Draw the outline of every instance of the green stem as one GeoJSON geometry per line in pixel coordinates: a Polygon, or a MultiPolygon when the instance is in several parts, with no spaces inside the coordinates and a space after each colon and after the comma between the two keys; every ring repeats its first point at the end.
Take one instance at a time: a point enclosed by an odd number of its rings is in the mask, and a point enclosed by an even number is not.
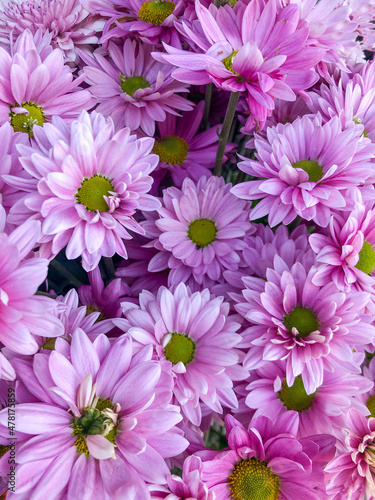
{"type": "Polygon", "coordinates": [[[115,274],[116,271],[113,262],[112,258],[108,257],[103,257],[103,263],[105,271],[107,275],[107,278],[111,281],[116,277],[115,274]]]}
{"type": "Polygon", "coordinates": [[[201,130],[204,131],[206,130],[210,111],[212,96],[213,85],[214,84],[210,83],[206,85],[205,99],[205,103],[203,116],[201,124],[201,130]]]}
{"type": "Polygon", "coordinates": [[[217,153],[216,157],[214,174],[217,176],[221,175],[222,166],[225,149],[228,139],[236,109],[240,93],[241,92],[232,92],[230,96],[221,132],[219,136],[219,140],[217,153]]]}
{"type": "Polygon", "coordinates": [[[53,295],[46,292],[44,292],[37,290],[35,294],[35,295],[39,295],[44,296],[55,299],[56,297],[56,295],[53,295]]]}

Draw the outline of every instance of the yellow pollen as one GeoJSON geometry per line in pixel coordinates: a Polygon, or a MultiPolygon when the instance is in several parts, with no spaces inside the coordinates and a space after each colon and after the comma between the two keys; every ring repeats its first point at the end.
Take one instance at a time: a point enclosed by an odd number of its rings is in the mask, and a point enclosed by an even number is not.
{"type": "Polygon", "coordinates": [[[221,61],[228,70],[234,74],[238,74],[233,69],[233,61],[238,51],[233,51],[229,56],[225,58],[221,61]]]}
{"type": "Polygon", "coordinates": [[[88,458],[90,455],[90,454],[84,438],[80,436],[79,435],[74,443],[75,447],[76,446],[78,455],[79,454],[85,454],[88,458]]]}
{"type": "Polygon", "coordinates": [[[183,138],[173,135],[168,135],[159,141],[155,141],[155,143],[152,152],[158,155],[161,161],[168,164],[177,165],[182,165],[184,162],[188,153],[189,147],[187,142],[183,138]]]}
{"type": "Polygon", "coordinates": [[[110,196],[109,192],[114,191],[114,187],[108,179],[96,174],[89,179],[85,178],[76,193],[77,203],[85,205],[87,211],[93,211],[106,212],[110,209],[102,196],[110,196]]]}
{"type": "Polygon", "coordinates": [[[362,248],[359,253],[359,258],[358,262],[355,267],[366,274],[371,275],[375,268],[375,252],[371,244],[366,241],[364,241],[362,248]]]}
{"type": "MultiPolygon", "coordinates": [[[[28,115],[24,114],[20,114],[12,112],[9,113],[10,118],[10,122],[12,126],[16,132],[20,132],[27,133],[29,137],[33,137],[33,126],[38,125],[42,126],[45,121],[45,118],[43,113],[43,109],[37,105],[32,103],[23,103],[21,106],[29,112],[28,115]]],[[[19,106],[16,103],[15,106],[19,106]]]]}
{"type": "Polygon", "coordinates": [[[178,362],[182,362],[185,366],[190,363],[194,359],[194,355],[196,347],[195,343],[188,335],[173,332],[170,340],[164,349],[164,354],[167,360],[171,361],[173,364],[177,364],[178,362]]]}
{"type": "Polygon", "coordinates": [[[188,230],[188,236],[196,245],[198,247],[202,248],[207,246],[212,243],[215,239],[217,231],[214,221],[207,219],[198,219],[190,223],[188,230]]]}
{"type": "Polygon", "coordinates": [[[241,460],[237,462],[233,471],[228,480],[231,498],[235,500],[278,500],[280,497],[280,478],[268,467],[266,462],[261,462],[254,457],[249,460],[241,460]]]}
{"type": "Polygon", "coordinates": [[[282,388],[278,393],[279,398],[287,409],[296,411],[300,412],[306,410],[311,407],[317,393],[317,391],[309,395],[306,392],[303,382],[302,378],[300,375],[295,378],[294,384],[290,387],[288,386],[285,378],[283,382],[282,388]]]}
{"type": "Polygon", "coordinates": [[[151,0],[143,3],[139,10],[138,14],[141,19],[145,22],[158,26],[171,14],[172,14],[176,6],[172,1],[158,0],[151,0]]]}

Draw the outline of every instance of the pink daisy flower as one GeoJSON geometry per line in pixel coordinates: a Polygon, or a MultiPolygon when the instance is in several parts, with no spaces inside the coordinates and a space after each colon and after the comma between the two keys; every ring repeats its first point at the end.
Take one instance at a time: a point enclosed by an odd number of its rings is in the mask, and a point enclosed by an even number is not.
{"type": "Polygon", "coordinates": [[[181,282],[173,293],[162,286],[156,296],[144,290],[139,296],[140,306],[123,303],[125,317],[127,321],[114,320],[115,324],[126,329],[139,346],[153,345],[157,359],[161,361],[163,366],[171,367],[174,379],[174,395],[187,419],[195,425],[200,425],[202,416],[201,401],[212,410],[219,413],[223,412],[222,405],[233,409],[237,407],[237,400],[232,388],[234,380],[246,378],[247,372],[239,364],[241,353],[235,347],[242,338],[237,332],[240,326],[237,315],[229,316],[229,304],[223,301],[222,297],[211,298],[209,289],[193,293],[181,282]]]}
{"type": "Polygon", "coordinates": [[[328,122],[323,124],[319,113],[313,120],[306,116],[296,119],[293,123],[281,124],[267,130],[267,140],[260,138],[255,139],[256,155],[259,161],[245,160],[239,164],[239,168],[248,174],[261,179],[238,184],[230,191],[240,198],[248,200],[262,199],[251,211],[250,218],[254,220],[267,215],[271,227],[281,223],[288,225],[298,216],[308,221],[313,220],[318,226],[327,227],[333,209],[338,210],[345,209],[351,202],[350,197],[346,196],[346,189],[375,182],[373,158],[375,151],[375,145],[361,135],[361,131],[353,129],[343,130],[338,117],[334,117],[328,122]]]}
{"type": "Polygon", "coordinates": [[[319,439],[307,439],[297,440],[295,436],[298,423],[297,415],[293,412],[285,412],[274,424],[268,417],[262,417],[252,420],[247,431],[233,416],[227,415],[225,419],[229,448],[218,453],[215,458],[203,462],[203,478],[219,500],[253,498],[272,500],[299,500],[303,498],[307,500],[325,499],[323,471],[320,464],[323,459],[323,454],[329,454],[334,445],[334,438],[324,435],[319,439]]]}
{"type": "Polygon", "coordinates": [[[63,328],[61,323],[54,315],[55,305],[53,300],[47,297],[35,296],[38,286],[47,278],[48,260],[40,258],[26,258],[35,245],[40,231],[40,224],[36,221],[30,221],[13,231],[10,236],[0,232],[0,342],[11,350],[21,354],[34,354],[38,349],[38,345],[34,335],[45,337],[56,337],[63,334],[63,328]]]}
{"type": "MultiPolygon", "coordinates": [[[[158,132],[155,137],[156,141],[153,150],[159,156],[160,162],[153,176],[160,181],[168,173],[169,173],[175,185],[180,188],[185,178],[188,177],[197,183],[201,176],[209,176],[215,163],[219,130],[214,127],[200,133],[197,133],[201,123],[204,109],[204,102],[200,101],[194,110],[183,114],[183,116],[178,118],[174,115],[168,114],[166,120],[157,124],[158,132]]],[[[230,152],[235,144],[227,143],[226,148],[226,152],[230,152]]],[[[223,160],[223,164],[227,161],[228,156],[224,155],[223,160]]]]}
{"type": "Polygon", "coordinates": [[[328,482],[327,491],[331,500],[342,500],[350,498],[358,500],[373,499],[375,495],[375,463],[374,459],[375,443],[375,418],[368,418],[355,409],[351,409],[348,413],[347,420],[345,445],[341,445],[338,456],[331,460],[325,468],[326,477],[328,482]]]}
{"type": "Polygon", "coordinates": [[[149,486],[152,499],[174,500],[186,498],[186,499],[203,500],[215,500],[215,495],[213,491],[208,491],[207,485],[205,483],[201,478],[203,467],[201,459],[197,456],[191,455],[184,462],[182,472],[182,477],[173,474],[167,477],[168,488],[161,486],[149,486]]]}
{"type": "Polygon", "coordinates": [[[287,101],[294,101],[296,97],[295,92],[304,90],[316,82],[319,77],[312,68],[322,59],[326,50],[305,46],[309,31],[306,23],[299,23],[300,15],[298,5],[289,5],[277,11],[277,0],[271,0],[265,3],[258,0],[250,0],[247,5],[240,1],[233,7],[225,5],[218,8],[211,4],[208,9],[197,1],[195,5],[200,25],[195,31],[182,24],[183,33],[197,46],[197,52],[188,52],[164,44],[168,54],[158,53],[153,54],[157,60],[167,62],[178,67],[173,73],[173,77],[183,82],[200,85],[214,82],[216,86],[228,91],[245,93],[251,115],[252,127],[263,127],[266,119],[274,107],[274,97],[287,101]]]}
{"type": "Polygon", "coordinates": [[[110,59],[105,57],[99,49],[91,55],[80,51],[81,58],[89,65],[84,67],[87,82],[90,86],[90,92],[97,98],[100,103],[96,110],[106,116],[110,116],[118,129],[126,126],[133,130],[141,128],[145,134],[152,137],[155,132],[155,122],[161,122],[165,120],[168,113],[178,115],[178,111],[192,110],[193,104],[176,94],[189,91],[186,85],[181,84],[171,77],[172,68],[153,59],[151,55],[153,47],[126,39],[122,48],[112,42],[109,43],[108,48],[110,59]]]}
{"type": "MultiPolygon", "coordinates": [[[[162,372],[159,362],[151,360],[152,350],[147,347],[133,355],[131,338],[125,334],[112,345],[103,334],[93,344],[82,330],[77,329],[70,342],[49,354],[37,354],[35,358],[49,360],[40,363],[44,368],[39,370],[40,383],[33,387],[34,396],[39,396],[36,402],[19,402],[16,408],[17,431],[28,438],[17,446],[16,466],[17,495],[29,498],[62,498],[73,499],[82,498],[82,494],[104,498],[136,498],[140,500],[150,500],[146,482],[164,484],[170,471],[164,459],[180,454],[189,444],[175,425],[182,419],[178,407],[170,404],[172,380],[169,374],[162,372]],[[47,395],[43,385],[50,388],[47,395]]],[[[0,411],[0,425],[7,427],[7,409],[0,411]]],[[[38,364],[34,363],[35,372],[38,364]]]]}
{"type": "Polygon", "coordinates": [[[321,287],[314,285],[312,281],[316,268],[311,268],[309,273],[299,261],[289,269],[281,259],[275,259],[275,267],[267,270],[266,279],[244,277],[243,282],[246,287],[241,296],[233,296],[239,303],[234,308],[253,325],[242,333],[244,340],[239,347],[247,344],[250,348],[243,365],[249,369],[259,368],[269,361],[286,359],[286,382],[289,387],[293,386],[296,376],[301,375],[307,394],[312,394],[323,382],[324,369],[332,372],[336,366],[350,372],[359,372],[352,350],[354,346],[370,344],[374,339],[375,327],[371,325],[372,317],[361,313],[371,296],[364,292],[353,292],[349,295],[338,291],[333,282],[321,287]]]}
{"type": "Polygon", "coordinates": [[[42,33],[48,32],[52,35],[51,44],[54,48],[60,48],[64,53],[65,61],[77,63],[76,46],[82,47],[86,45],[97,43],[98,39],[96,35],[104,23],[97,19],[89,17],[89,12],[84,9],[79,0],[13,0],[2,6],[0,13],[0,41],[8,45],[11,39],[16,40],[27,28],[34,34],[40,29],[42,33]]]}
{"type": "Polygon", "coordinates": [[[375,247],[375,209],[370,210],[359,199],[351,212],[334,214],[331,218],[329,225],[324,233],[313,233],[309,239],[311,247],[317,255],[316,260],[320,265],[313,279],[314,284],[321,286],[333,281],[339,290],[349,292],[352,288],[366,291],[373,296],[375,281],[375,253],[373,246],[375,247]]]}
{"type": "Polygon", "coordinates": [[[342,434],[342,430],[346,423],[346,416],[350,407],[355,407],[365,415],[368,415],[368,408],[357,398],[373,388],[373,382],[361,375],[347,373],[339,369],[332,372],[324,371],[322,384],[311,394],[307,394],[301,376],[297,376],[292,386],[288,386],[286,382],[286,369],[285,362],[273,361],[256,370],[256,379],[251,381],[246,388],[247,394],[245,401],[246,406],[255,411],[254,418],[264,415],[275,421],[284,413],[290,410],[295,411],[298,416],[298,425],[297,438],[306,437],[312,435],[328,433],[337,437],[342,434]]]}
{"type": "MultiPolygon", "coordinates": [[[[66,255],[69,260],[81,256],[84,269],[89,271],[94,269],[102,256],[110,257],[117,253],[125,259],[127,255],[123,239],[131,239],[130,230],[140,233],[145,232],[133,217],[136,210],[154,210],[160,206],[159,200],[147,194],[153,181],[149,175],[157,165],[158,157],[151,154],[154,140],[150,138],[136,139],[127,127],[114,134],[113,123],[99,114],[84,112],[69,126],[56,117],[47,127],[36,127],[34,146],[20,148],[22,165],[32,178],[34,192],[25,196],[13,209],[14,214],[28,212],[29,216],[41,218],[43,235],[39,251],[51,258],[67,245],[66,255]]],[[[22,179],[13,179],[13,185],[23,187],[22,179]]]]}
{"type": "Polygon", "coordinates": [[[365,404],[370,413],[371,417],[375,417],[375,359],[373,356],[368,365],[363,366],[363,376],[374,384],[366,393],[358,395],[358,398],[361,403],[365,404]]]}
{"type": "Polygon", "coordinates": [[[237,270],[240,262],[240,253],[246,246],[243,240],[246,232],[250,225],[247,221],[248,217],[247,204],[235,198],[230,191],[231,185],[225,183],[223,178],[213,177],[201,177],[196,185],[188,178],[184,181],[181,190],[174,187],[164,190],[163,199],[163,207],[158,210],[159,219],[146,221],[142,225],[146,231],[148,236],[156,239],[147,246],[153,246],[160,252],[151,259],[148,269],[152,272],[171,268],[169,278],[173,283],[184,282],[191,276],[201,285],[206,274],[210,280],[219,281],[224,270],[237,270]]]}
{"type": "Polygon", "coordinates": [[[82,75],[74,80],[70,68],[64,65],[62,52],[58,49],[52,50],[46,50],[45,44],[38,48],[30,30],[26,29],[18,38],[11,55],[0,46],[0,93],[0,124],[10,121],[15,131],[27,133],[31,138],[33,134],[33,128],[35,124],[40,125],[51,120],[52,115],[57,115],[66,120],[71,120],[77,117],[82,110],[89,109],[95,104],[95,100],[87,90],[78,90],[77,86],[86,78],[82,75]]]}

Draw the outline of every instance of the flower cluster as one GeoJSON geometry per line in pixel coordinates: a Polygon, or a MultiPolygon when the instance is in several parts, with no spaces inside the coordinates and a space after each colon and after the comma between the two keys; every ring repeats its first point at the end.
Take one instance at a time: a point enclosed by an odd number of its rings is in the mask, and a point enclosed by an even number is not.
{"type": "Polygon", "coordinates": [[[0,6],[0,500],[375,500],[375,171],[375,0],[13,0],[0,6]]]}

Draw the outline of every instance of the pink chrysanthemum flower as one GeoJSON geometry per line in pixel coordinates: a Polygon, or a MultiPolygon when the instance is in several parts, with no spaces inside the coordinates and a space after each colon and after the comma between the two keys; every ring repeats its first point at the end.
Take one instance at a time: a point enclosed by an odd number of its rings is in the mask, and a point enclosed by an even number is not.
{"type": "Polygon", "coordinates": [[[334,214],[331,218],[330,223],[325,233],[313,233],[309,239],[313,251],[317,254],[316,259],[320,265],[313,279],[314,284],[321,286],[333,281],[339,290],[348,292],[352,289],[364,290],[371,294],[375,300],[374,290],[375,280],[375,209],[370,210],[358,200],[352,212],[334,214]]]}
{"type": "Polygon", "coordinates": [[[32,137],[34,124],[41,125],[47,121],[51,121],[51,116],[58,115],[63,119],[70,120],[76,118],[83,109],[89,109],[95,104],[95,100],[87,90],[78,90],[77,86],[86,78],[82,75],[74,80],[70,68],[64,65],[62,52],[58,49],[49,51],[42,45],[43,50],[38,48],[31,32],[28,28],[19,36],[11,54],[0,46],[0,125],[9,120],[15,131],[23,132],[32,137]]]}
{"type": "MultiPolygon", "coordinates": [[[[241,341],[241,337],[237,332],[240,326],[237,315],[229,316],[229,304],[224,302],[222,297],[212,298],[208,289],[193,293],[181,282],[173,293],[163,286],[156,296],[144,290],[139,296],[140,306],[124,303],[125,327],[138,345],[153,345],[157,357],[163,365],[172,368],[174,379],[174,394],[186,417],[195,425],[200,425],[202,414],[200,402],[205,403],[210,409],[219,413],[223,412],[222,405],[232,408],[237,408],[237,400],[232,388],[234,380],[245,379],[248,373],[239,366],[240,352],[234,347],[241,341]]],[[[120,320],[113,321],[121,327],[124,322],[120,320]]]]}
{"type": "Polygon", "coordinates": [[[297,5],[289,5],[277,12],[277,0],[262,1],[258,0],[250,0],[248,5],[238,1],[234,7],[227,5],[218,8],[211,4],[208,9],[196,0],[196,9],[199,20],[199,30],[192,30],[183,25],[184,32],[198,48],[197,52],[187,52],[164,44],[168,54],[158,53],[153,54],[157,60],[164,61],[178,67],[173,73],[174,77],[180,81],[199,85],[214,82],[216,86],[228,91],[245,93],[251,115],[252,127],[262,127],[274,107],[274,97],[287,101],[294,101],[296,97],[295,92],[304,90],[316,82],[319,76],[311,68],[321,60],[326,50],[305,46],[309,31],[307,23],[300,23],[300,13],[297,5]]]}
{"type": "MultiPolygon", "coordinates": [[[[200,177],[212,175],[210,170],[214,167],[217,150],[218,135],[219,131],[214,127],[200,133],[197,133],[201,123],[204,109],[204,102],[201,100],[193,111],[184,113],[182,117],[178,118],[174,115],[168,114],[166,120],[157,124],[158,132],[155,137],[156,141],[154,147],[153,152],[159,155],[160,162],[153,175],[159,181],[169,172],[174,184],[180,188],[186,176],[190,178],[197,183],[200,177]]],[[[233,144],[228,143],[226,146],[226,153],[232,149],[233,144]]],[[[223,164],[229,158],[225,154],[223,158],[223,164]]]]}
{"type": "Polygon", "coordinates": [[[42,33],[49,32],[52,36],[51,43],[54,48],[59,48],[64,52],[65,60],[73,63],[77,62],[76,46],[82,47],[89,44],[95,44],[98,40],[96,32],[100,30],[103,24],[99,19],[89,19],[89,12],[84,9],[79,0],[13,0],[2,6],[0,14],[0,41],[8,45],[11,39],[16,40],[27,28],[34,34],[40,29],[42,33]]]}
{"type": "Polygon", "coordinates": [[[203,467],[201,459],[197,456],[191,455],[185,459],[183,464],[182,477],[173,474],[167,477],[168,488],[161,486],[149,486],[152,499],[175,500],[179,499],[204,500],[215,500],[215,495],[213,491],[208,491],[207,485],[205,483],[201,478],[203,467]]]}
{"type": "Polygon", "coordinates": [[[288,386],[286,382],[286,369],[285,362],[273,361],[256,370],[256,379],[251,381],[246,388],[247,394],[244,402],[250,409],[255,410],[254,418],[263,415],[267,416],[274,421],[280,418],[282,414],[290,410],[295,411],[298,416],[298,426],[297,437],[306,437],[312,435],[328,433],[339,437],[346,422],[346,414],[350,407],[355,407],[365,415],[369,413],[367,407],[357,397],[370,390],[373,386],[373,382],[361,375],[351,374],[337,368],[333,373],[324,370],[322,383],[313,394],[307,394],[301,376],[297,376],[292,386],[288,386]]]}
{"type": "Polygon", "coordinates": [[[203,478],[219,500],[258,498],[264,500],[314,500],[326,498],[324,491],[324,479],[321,464],[334,446],[334,438],[324,435],[319,438],[314,438],[297,440],[295,436],[298,423],[297,415],[293,412],[286,412],[274,424],[268,417],[260,417],[252,421],[247,431],[233,416],[227,415],[225,419],[229,448],[217,453],[215,458],[203,462],[203,478]]]}
{"type": "Polygon", "coordinates": [[[246,343],[250,348],[243,365],[249,369],[258,368],[270,361],[286,359],[286,380],[288,387],[292,386],[297,376],[301,375],[307,394],[312,394],[323,382],[324,369],[333,371],[336,366],[350,372],[359,371],[352,352],[354,346],[370,344],[374,339],[375,327],[371,325],[371,317],[361,313],[370,298],[368,293],[352,291],[350,295],[338,291],[333,282],[321,287],[314,285],[312,281],[316,268],[311,268],[309,273],[299,261],[289,269],[279,257],[275,262],[274,267],[267,270],[266,279],[243,277],[245,288],[241,296],[233,295],[237,301],[236,310],[253,325],[242,333],[244,340],[239,347],[243,347],[246,343]]]}
{"type": "Polygon", "coordinates": [[[40,232],[40,224],[36,221],[30,221],[13,231],[9,237],[4,233],[0,233],[0,342],[13,351],[23,354],[34,354],[38,349],[38,345],[33,335],[45,337],[55,337],[63,334],[63,328],[61,323],[54,315],[55,305],[52,299],[35,295],[39,285],[46,279],[48,267],[48,260],[40,258],[26,258],[35,245],[40,232]]]}
{"type": "Polygon", "coordinates": [[[373,356],[368,365],[363,366],[363,376],[373,383],[374,385],[365,393],[358,395],[358,398],[361,403],[365,404],[368,409],[370,413],[371,417],[375,417],[375,363],[375,359],[373,356]]]}
{"type": "Polygon", "coordinates": [[[372,51],[375,47],[375,34],[374,30],[375,12],[375,4],[374,0],[342,0],[342,4],[350,7],[350,18],[357,23],[356,34],[361,37],[361,41],[360,41],[362,49],[372,51]]]}
{"type": "Polygon", "coordinates": [[[345,500],[349,498],[357,500],[372,499],[375,497],[375,462],[374,458],[375,446],[375,418],[368,418],[355,409],[351,409],[348,413],[346,426],[347,434],[345,441],[345,445],[341,445],[339,451],[339,455],[330,461],[325,469],[327,483],[327,492],[331,500],[345,500]]]}
{"type": "Polygon", "coordinates": [[[118,129],[126,126],[133,130],[141,128],[145,134],[152,137],[155,132],[155,122],[160,122],[165,120],[168,113],[178,115],[178,111],[192,110],[193,105],[177,93],[188,92],[187,86],[178,82],[171,77],[172,68],[153,59],[151,55],[153,47],[126,39],[122,48],[110,41],[108,48],[110,59],[105,57],[100,50],[96,51],[91,55],[80,51],[81,58],[89,65],[84,67],[87,82],[90,86],[91,93],[99,100],[100,104],[96,109],[106,117],[110,116],[118,129]]]}
{"type": "MultiPolygon", "coordinates": [[[[25,196],[13,209],[14,214],[20,213],[22,218],[24,209],[31,216],[41,217],[43,236],[39,250],[50,258],[66,246],[66,255],[69,260],[82,256],[84,268],[89,271],[94,269],[102,256],[110,257],[117,253],[124,258],[128,258],[123,239],[131,239],[130,230],[140,233],[145,232],[133,217],[136,210],[154,210],[160,206],[159,200],[147,194],[153,181],[149,175],[158,164],[158,156],[151,154],[154,141],[150,138],[136,139],[127,127],[114,134],[113,123],[99,114],[84,112],[69,126],[56,116],[51,124],[35,131],[35,146],[20,148],[22,165],[32,178],[34,192],[25,196]]],[[[22,179],[13,178],[13,185],[23,187],[22,179]]],[[[12,220],[19,220],[15,214],[12,220]]]]}
{"type": "Polygon", "coordinates": [[[184,282],[191,276],[201,285],[205,276],[214,281],[219,281],[224,270],[237,270],[240,260],[240,251],[246,247],[243,239],[249,227],[247,204],[235,198],[230,192],[231,185],[225,183],[223,178],[211,177],[201,177],[196,185],[189,179],[185,179],[181,190],[174,187],[164,190],[163,201],[163,207],[158,210],[159,218],[154,221],[150,220],[143,223],[148,236],[156,239],[147,245],[155,247],[160,252],[152,258],[149,264],[149,271],[157,271],[170,268],[170,279],[173,283],[184,282]]]}
{"type": "Polygon", "coordinates": [[[262,199],[251,211],[250,218],[254,220],[267,215],[271,227],[281,223],[287,225],[298,216],[306,220],[312,220],[320,226],[327,227],[333,209],[342,210],[352,201],[346,195],[346,190],[350,187],[355,187],[373,183],[375,178],[373,159],[375,146],[356,129],[343,130],[338,117],[334,117],[328,122],[323,124],[319,113],[313,120],[306,116],[296,119],[293,123],[281,124],[267,130],[267,140],[260,138],[255,139],[256,155],[259,161],[245,160],[239,164],[239,168],[248,174],[261,179],[238,184],[230,190],[238,197],[249,200],[262,199]]]}
{"type": "MultiPolygon", "coordinates": [[[[104,498],[136,498],[140,500],[150,500],[146,483],[164,484],[170,473],[165,459],[180,454],[189,444],[175,425],[182,419],[178,407],[170,404],[172,381],[170,375],[162,371],[159,363],[151,359],[152,349],[146,347],[137,354],[133,355],[131,338],[125,334],[112,345],[103,334],[93,344],[82,330],[77,329],[72,337],[71,344],[59,345],[60,349],[36,355],[34,369],[41,381],[32,387],[36,402],[20,402],[16,407],[16,431],[27,439],[17,446],[16,466],[17,497],[82,499],[82,494],[104,498]],[[37,367],[42,365],[45,369],[37,371],[37,367]],[[48,394],[44,389],[45,385],[49,387],[48,394]]],[[[7,428],[7,408],[0,413],[0,423],[7,428]]]]}
{"type": "MultiPolygon", "coordinates": [[[[17,144],[22,144],[27,145],[29,142],[27,135],[20,132],[15,132],[9,123],[7,122],[0,127],[0,204],[5,210],[6,215],[8,214],[10,209],[15,203],[23,193],[9,185],[4,181],[4,176],[9,175],[13,175],[23,177],[25,174],[19,160],[19,154],[16,148],[17,144]]],[[[9,234],[12,228],[8,223],[3,230],[9,234]]]]}

